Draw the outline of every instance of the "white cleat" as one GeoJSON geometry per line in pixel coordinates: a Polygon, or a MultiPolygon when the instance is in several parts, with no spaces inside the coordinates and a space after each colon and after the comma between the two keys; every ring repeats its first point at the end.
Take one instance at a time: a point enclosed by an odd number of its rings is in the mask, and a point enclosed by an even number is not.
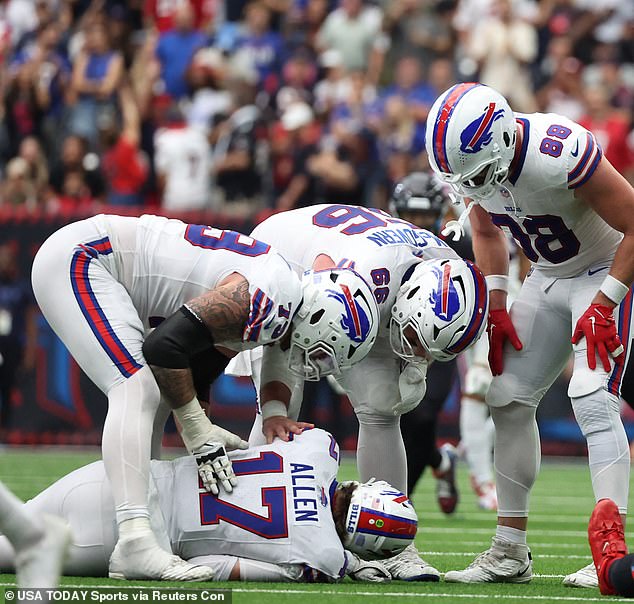
{"type": "Polygon", "coordinates": [[[119,539],[110,558],[109,569],[109,577],[113,579],[129,579],[193,582],[197,581],[213,581],[214,573],[210,567],[191,564],[159,547],[153,534],[145,534],[119,539]]]}
{"type": "Polygon", "coordinates": [[[563,585],[569,587],[592,588],[598,588],[598,579],[594,562],[591,562],[590,564],[573,573],[566,575],[563,580],[563,585]]]}
{"type": "Polygon", "coordinates": [[[461,571],[450,571],[445,574],[445,581],[460,583],[494,583],[498,582],[515,583],[522,583],[529,582],[532,577],[532,559],[530,551],[527,545],[510,543],[493,537],[491,547],[481,554],[465,569],[461,571]]]}
{"type": "Polygon", "coordinates": [[[58,586],[64,560],[72,537],[70,528],[64,520],[58,517],[45,514],[42,517],[42,524],[44,528],[41,538],[30,545],[16,552],[16,573],[18,586],[24,588],[42,588],[51,589],[58,586]]]}
{"type": "Polygon", "coordinates": [[[385,559],[380,562],[387,568],[394,580],[430,582],[436,582],[440,580],[440,574],[438,570],[423,560],[414,545],[410,544],[403,552],[391,558],[385,559]]]}

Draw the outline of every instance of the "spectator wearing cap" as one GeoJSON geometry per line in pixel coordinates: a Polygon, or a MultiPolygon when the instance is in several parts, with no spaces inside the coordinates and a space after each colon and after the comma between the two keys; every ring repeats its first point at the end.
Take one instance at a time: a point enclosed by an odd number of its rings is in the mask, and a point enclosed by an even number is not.
{"type": "Polygon", "coordinates": [[[188,126],[178,105],[173,103],[165,114],[163,127],[156,131],[154,138],[154,161],[161,198],[161,208],[170,213],[177,213],[185,211],[208,209],[215,205],[211,195],[211,150],[205,132],[188,126]]]}
{"type": "Polygon", "coordinates": [[[286,57],[286,50],[284,40],[280,34],[271,29],[271,10],[263,0],[254,0],[245,7],[243,30],[236,44],[236,53],[247,58],[257,71],[258,75],[258,85],[271,95],[279,88],[281,69],[286,57]]]}
{"type": "Polygon", "coordinates": [[[382,69],[384,56],[389,44],[386,37],[382,33],[382,12],[377,6],[369,6],[362,0],[340,0],[339,7],[327,16],[317,36],[317,44],[320,50],[334,49],[339,51],[344,61],[345,68],[349,71],[359,70],[366,73],[369,81],[376,84],[382,69]]]}
{"type": "Polygon", "coordinates": [[[270,146],[270,183],[272,191],[272,202],[276,207],[278,198],[286,191],[294,175],[293,170],[296,157],[307,147],[316,143],[321,135],[321,128],[319,122],[315,120],[312,109],[306,103],[296,102],[287,106],[282,112],[281,119],[275,122],[269,127],[267,136],[270,146]]]}
{"type": "Polygon", "coordinates": [[[186,79],[187,71],[196,52],[207,44],[208,36],[200,30],[195,28],[194,12],[190,4],[186,2],[181,4],[175,12],[173,28],[161,34],[156,47],[156,56],[161,66],[161,75],[164,85],[164,92],[174,99],[179,100],[188,93],[188,85],[186,79]]]}
{"type": "MultiPolygon", "coordinates": [[[[334,124],[331,132],[322,138],[315,144],[308,144],[301,148],[295,156],[291,180],[287,188],[277,200],[277,210],[286,210],[325,202],[363,205],[365,200],[364,191],[364,176],[368,175],[370,171],[363,169],[369,165],[369,151],[371,147],[361,124],[353,120],[341,120],[334,124]]],[[[282,124],[288,131],[295,131],[310,124],[312,113],[304,103],[297,103],[289,107],[282,116],[282,124]]]]}
{"type": "Polygon", "coordinates": [[[71,106],[71,112],[69,122],[69,132],[84,137],[94,146],[97,141],[97,123],[99,114],[113,110],[116,92],[121,80],[124,68],[122,54],[112,49],[106,25],[102,19],[94,18],[86,26],[84,47],[74,61],[68,101],[71,106]]]}

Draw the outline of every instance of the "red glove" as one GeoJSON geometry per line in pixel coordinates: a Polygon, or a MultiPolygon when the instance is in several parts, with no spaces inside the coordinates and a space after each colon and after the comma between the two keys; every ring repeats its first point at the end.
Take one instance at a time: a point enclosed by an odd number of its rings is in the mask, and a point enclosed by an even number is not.
{"type": "Polygon", "coordinates": [[[509,340],[515,349],[519,351],[523,348],[522,344],[518,337],[509,315],[506,309],[496,309],[489,312],[487,332],[489,339],[489,353],[488,357],[491,370],[494,376],[502,374],[503,370],[503,350],[506,340],[509,340]]]}
{"type": "Polygon", "coordinates": [[[587,355],[588,367],[593,371],[596,367],[596,355],[597,351],[606,373],[611,370],[608,352],[614,359],[616,364],[622,364],[624,360],[624,350],[617,332],[613,312],[610,307],[598,304],[592,304],[578,320],[571,340],[572,344],[577,344],[584,336],[587,341],[587,355]]]}

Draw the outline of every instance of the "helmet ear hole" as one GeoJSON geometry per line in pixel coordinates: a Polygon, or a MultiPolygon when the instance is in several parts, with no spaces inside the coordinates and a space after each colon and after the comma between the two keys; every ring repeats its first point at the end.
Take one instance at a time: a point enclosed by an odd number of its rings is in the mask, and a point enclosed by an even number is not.
{"type": "Polygon", "coordinates": [[[319,309],[318,311],[311,315],[309,323],[311,324],[309,325],[313,325],[317,324],[322,317],[325,312],[325,310],[323,309],[319,309]]]}
{"type": "Polygon", "coordinates": [[[418,287],[411,288],[407,294],[407,299],[410,300],[415,296],[418,291],[419,291],[420,287],[416,286],[418,287]]]}
{"type": "Polygon", "coordinates": [[[511,143],[511,139],[508,133],[508,132],[505,131],[503,134],[503,139],[505,146],[509,147],[511,143]]]}

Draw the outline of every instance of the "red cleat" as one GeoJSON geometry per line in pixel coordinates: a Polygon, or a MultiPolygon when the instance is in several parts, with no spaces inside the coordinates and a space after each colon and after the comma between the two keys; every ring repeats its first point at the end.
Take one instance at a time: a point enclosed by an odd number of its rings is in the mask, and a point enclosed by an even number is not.
{"type": "Polygon", "coordinates": [[[448,461],[448,467],[443,473],[434,468],[433,473],[436,479],[436,493],[438,504],[444,514],[452,514],[455,510],[457,506],[459,498],[456,482],[456,473],[457,453],[455,447],[448,443],[446,443],[440,448],[441,456],[448,461]]]}
{"type": "Polygon", "coordinates": [[[612,562],[623,557],[628,553],[623,526],[617,505],[610,499],[601,499],[596,505],[591,516],[588,527],[588,537],[593,559],[597,572],[599,588],[602,595],[616,595],[616,592],[609,582],[608,572],[612,562]]]}

